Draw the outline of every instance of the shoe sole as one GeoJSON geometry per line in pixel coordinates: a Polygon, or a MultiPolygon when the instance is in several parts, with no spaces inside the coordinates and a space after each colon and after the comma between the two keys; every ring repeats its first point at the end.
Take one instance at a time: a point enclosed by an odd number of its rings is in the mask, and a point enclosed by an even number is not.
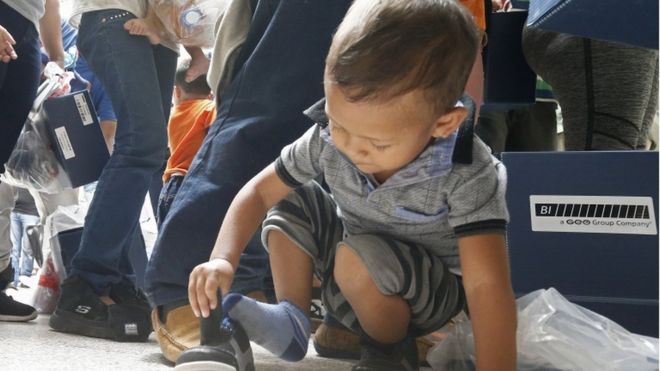
{"type": "Polygon", "coordinates": [[[320,344],[315,340],[313,340],[313,345],[316,351],[317,355],[324,358],[335,358],[348,359],[355,360],[360,359],[360,352],[354,352],[346,350],[339,350],[334,348],[326,347],[320,344]]]}
{"type": "Polygon", "coordinates": [[[211,370],[216,371],[236,371],[237,369],[233,366],[222,363],[210,361],[199,361],[195,362],[190,362],[174,366],[174,371],[207,371],[211,370]]]}
{"type": "Polygon", "coordinates": [[[54,330],[60,332],[76,334],[91,337],[109,339],[113,339],[114,335],[112,329],[108,326],[99,326],[95,322],[83,319],[78,316],[56,310],[51,316],[49,320],[49,326],[54,330]]]}
{"type": "Polygon", "coordinates": [[[0,315],[0,321],[5,322],[26,322],[37,318],[38,314],[36,311],[26,316],[4,315],[0,315]]]}

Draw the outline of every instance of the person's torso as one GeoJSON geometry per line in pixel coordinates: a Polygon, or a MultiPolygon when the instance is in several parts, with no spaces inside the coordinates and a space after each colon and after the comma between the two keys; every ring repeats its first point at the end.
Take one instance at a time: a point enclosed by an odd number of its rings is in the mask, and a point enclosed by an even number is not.
{"type": "Polygon", "coordinates": [[[19,13],[34,24],[38,30],[38,22],[43,16],[45,12],[45,0],[1,0],[5,3],[10,7],[19,13]]]}
{"type": "Polygon", "coordinates": [[[178,171],[187,170],[195,155],[205,138],[208,128],[212,123],[215,117],[215,102],[204,98],[203,100],[193,100],[183,102],[176,106],[172,113],[168,126],[168,139],[171,155],[167,165],[166,173],[170,173],[174,170],[178,171]]]}

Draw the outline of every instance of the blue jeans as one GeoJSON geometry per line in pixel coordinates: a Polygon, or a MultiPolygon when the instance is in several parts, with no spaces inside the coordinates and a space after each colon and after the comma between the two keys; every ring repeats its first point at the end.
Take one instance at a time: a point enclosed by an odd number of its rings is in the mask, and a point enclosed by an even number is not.
{"type": "Polygon", "coordinates": [[[175,52],[162,46],[151,46],[145,37],[130,35],[123,27],[124,23],[136,16],[121,10],[112,9],[83,13],[77,43],[78,49],[103,85],[112,102],[118,120],[114,150],[98,181],[95,193],[86,217],[80,247],[72,262],[72,275],[77,275],[90,284],[98,294],[104,293],[112,284],[118,283],[134,272],[129,259],[129,249],[140,230],[139,225],[139,215],[152,179],[163,164],[167,146],[166,118],[169,113],[177,56],[175,52]]]}
{"type": "MultiPolygon", "coordinates": [[[[191,165],[188,173],[164,221],[146,271],[146,292],[153,306],[187,299],[188,276],[195,266],[208,260],[222,221],[232,199],[245,183],[277,157],[282,147],[296,139],[313,123],[302,114],[303,110],[323,96],[323,67],[332,34],[347,10],[350,0],[326,0],[296,1],[259,0],[255,9],[251,27],[237,64],[237,74],[220,99],[217,118],[191,165]]],[[[261,245],[258,232],[247,246],[235,276],[232,291],[244,293],[260,289],[269,289],[272,284],[269,275],[268,256],[261,245]]]]}
{"type": "Polygon", "coordinates": [[[167,182],[163,186],[158,200],[157,209],[156,220],[159,231],[160,227],[170,208],[176,195],[178,192],[183,181],[184,177],[183,175],[174,175],[169,178],[167,182]]]}
{"type": "Polygon", "coordinates": [[[32,215],[15,212],[11,212],[11,230],[12,252],[11,257],[14,270],[14,283],[18,285],[19,275],[26,276],[31,276],[33,268],[33,257],[31,248],[29,246],[28,237],[26,231],[27,227],[39,224],[40,218],[36,215],[32,215]]]}
{"type": "Polygon", "coordinates": [[[38,33],[33,23],[24,17],[0,0],[0,23],[12,36],[17,44],[13,46],[19,58],[8,63],[0,62],[0,174],[4,172],[4,166],[12,151],[25,122],[37,92],[39,81],[41,64],[39,49],[40,45],[38,33]]]}

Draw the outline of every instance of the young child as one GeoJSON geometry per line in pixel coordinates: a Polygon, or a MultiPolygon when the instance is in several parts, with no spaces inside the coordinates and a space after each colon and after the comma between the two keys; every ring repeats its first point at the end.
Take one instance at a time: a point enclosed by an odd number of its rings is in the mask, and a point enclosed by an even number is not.
{"type": "MultiPolygon", "coordinates": [[[[477,370],[514,370],[516,357],[516,316],[504,239],[508,215],[505,204],[505,168],[471,132],[473,103],[461,97],[480,42],[480,34],[470,14],[453,0],[355,0],[335,34],[326,61],[324,88],[326,97],[305,112],[316,124],[296,141],[283,149],[279,158],[247,183],[236,196],[223,222],[210,261],[193,268],[189,283],[189,300],[196,315],[206,317],[218,305],[217,288],[227,294],[243,248],[263,220],[262,240],[269,252],[278,304],[263,304],[237,294],[226,295],[221,303],[228,316],[223,324],[233,329],[234,342],[245,332],[249,338],[285,360],[296,361],[305,357],[310,331],[309,314],[312,274],[322,279],[322,298],[327,310],[344,325],[361,335],[362,357],[353,370],[416,370],[419,366],[414,337],[436,331],[460,311],[468,308],[474,328],[477,370]],[[321,175],[332,193],[328,194],[315,182],[321,175]]],[[[232,362],[243,363],[242,352],[235,351],[232,362]]]]}
{"type": "Polygon", "coordinates": [[[159,227],[165,217],[194,157],[201,145],[209,128],[215,120],[216,112],[215,102],[211,98],[211,90],[206,81],[206,75],[202,75],[190,82],[186,82],[185,77],[190,64],[190,60],[185,60],[179,66],[175,74],[174,97],[174,106],[168,124],[168,135],[170,154],[163,176],[164,185],[159,198],[157,216],[157,222],[159,227]]]}

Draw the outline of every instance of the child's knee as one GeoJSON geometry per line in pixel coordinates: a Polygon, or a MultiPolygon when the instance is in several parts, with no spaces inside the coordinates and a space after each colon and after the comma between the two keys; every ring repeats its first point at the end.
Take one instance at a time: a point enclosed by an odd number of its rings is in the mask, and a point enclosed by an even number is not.
{"type": "Polygon", "coordinates": [[[361,293],[367,285],[373,285],[373,281],[368,270],[357,253],[345,244],[340,244],[336,251],[334,268],[333,272],[334,278],[337,284],[345,297],[353,297],[361,293]]]}

